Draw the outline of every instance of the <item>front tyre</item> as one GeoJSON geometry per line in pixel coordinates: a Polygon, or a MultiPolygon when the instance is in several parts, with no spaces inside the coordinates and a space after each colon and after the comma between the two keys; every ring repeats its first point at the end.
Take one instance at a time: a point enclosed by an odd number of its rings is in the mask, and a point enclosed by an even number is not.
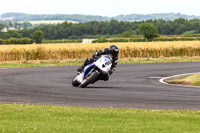
{"type": "Polygon", "coordinates": [[[80,85],[81,88],[84,88],[92,82],[92,80],[93,80],[98,77],[98,73],[96,72],[92,72],[92,74],[85,78],[81,84],[80,85]]]}
{"type": "Polygon", "coordinates": [[[75,87],[78,87],[80,84],[76,79],[78,75],[77,76],[76,75],[72,81],[72,85],[75,87]]]}

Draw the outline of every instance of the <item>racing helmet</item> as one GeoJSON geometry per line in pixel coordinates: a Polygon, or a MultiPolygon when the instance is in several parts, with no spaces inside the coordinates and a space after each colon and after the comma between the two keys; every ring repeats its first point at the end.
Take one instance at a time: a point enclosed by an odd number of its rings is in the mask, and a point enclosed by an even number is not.
{"type": "Polygon", "coordinates": [[[117,56],[119,52],[119,48],[115,45],[111,45],[109,48],[110,52],[113,56],[117,56]]]}

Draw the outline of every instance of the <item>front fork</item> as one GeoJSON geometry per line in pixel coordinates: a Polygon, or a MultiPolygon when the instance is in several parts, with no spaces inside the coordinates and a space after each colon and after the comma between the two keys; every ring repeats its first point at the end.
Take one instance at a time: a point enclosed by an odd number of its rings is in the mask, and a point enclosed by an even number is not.
{"type": "MultiPolygon", "coordinates": [[[[90,70],[89,75],[96,69],[96,66],[90,70]]],[[[96,71],[98,75],[101,75],[102,74],[101,70],[100,73],[98,70],[96,71]]]]}
{"type": "MultiPolygon", "coordinates": [[[[93,73],[96,68],[96,66],[93,68],[92,68],[88,74],[88,77],[91,73],[92,75],[92,71],[93,73]]],[[[93,80],[92,83],[92,84],[96,82],[96,81],[100,79],[98,78],[97,78],[93,80]]],[[[100,70],[100,73],[97,69],[96,71],[98,75],[101,75],[102,73],[100,70]]]]}

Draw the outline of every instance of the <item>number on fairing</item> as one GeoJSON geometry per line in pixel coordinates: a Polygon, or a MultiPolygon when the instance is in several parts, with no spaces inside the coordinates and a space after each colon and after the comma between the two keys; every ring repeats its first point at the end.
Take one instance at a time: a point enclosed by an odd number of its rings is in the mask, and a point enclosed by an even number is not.
{"type": "Polygon", "coordinates": [[[110,65],[111,62],[109,61],[111,60],[105,59],[104,58],[105,65],[110,65]]]}

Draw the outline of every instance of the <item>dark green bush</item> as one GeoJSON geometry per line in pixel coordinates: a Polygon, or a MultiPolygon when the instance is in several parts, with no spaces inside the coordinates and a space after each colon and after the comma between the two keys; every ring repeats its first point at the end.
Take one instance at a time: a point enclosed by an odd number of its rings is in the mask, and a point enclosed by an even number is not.
{"type": "Polygon", "coordinates": [[[2,39],[0,39],[0,44],[4,44],[4,40],[2,39]]]}
{"type": "Polygon", "coordinates": [[[106,38],[102,37],[101,37],[96,40],[92,41],[92,43],[104,43],[109,42],[106,38]]]}
{"type": "Polygon", "coordinates": [[[72,40],[64,39],[62,40],[45,40],[42,42],[46,44],[47,43],[81,43],[82,41],[82,39],[74,39],[72,40]]]}
{"type": "Polygon", "coordinates": [[[29,38],[19,38],[21,39],[17,38],[10,38],[6,40],[2,39],[0,39],[0,44],[32,44],[33,42],[33,40],[29,38]]]}
{"type": "Polygon", "coordinates": [[[20,44],[32,44],[33,42],[33,40],[29,38],[21,38],[20,40],[20,44]]]}
{"type": "Polygon", "coordinates": [[[111,39],[107,41],[109,42],[129,42],[129,39],[117,38],[119,39],[111,39]]]}
{"type": "Polygon", "coordinates": [[[11,38],[7,40],[7,43],[10,44],[20,44],[20,39],[15,38],[11,38]]]}

